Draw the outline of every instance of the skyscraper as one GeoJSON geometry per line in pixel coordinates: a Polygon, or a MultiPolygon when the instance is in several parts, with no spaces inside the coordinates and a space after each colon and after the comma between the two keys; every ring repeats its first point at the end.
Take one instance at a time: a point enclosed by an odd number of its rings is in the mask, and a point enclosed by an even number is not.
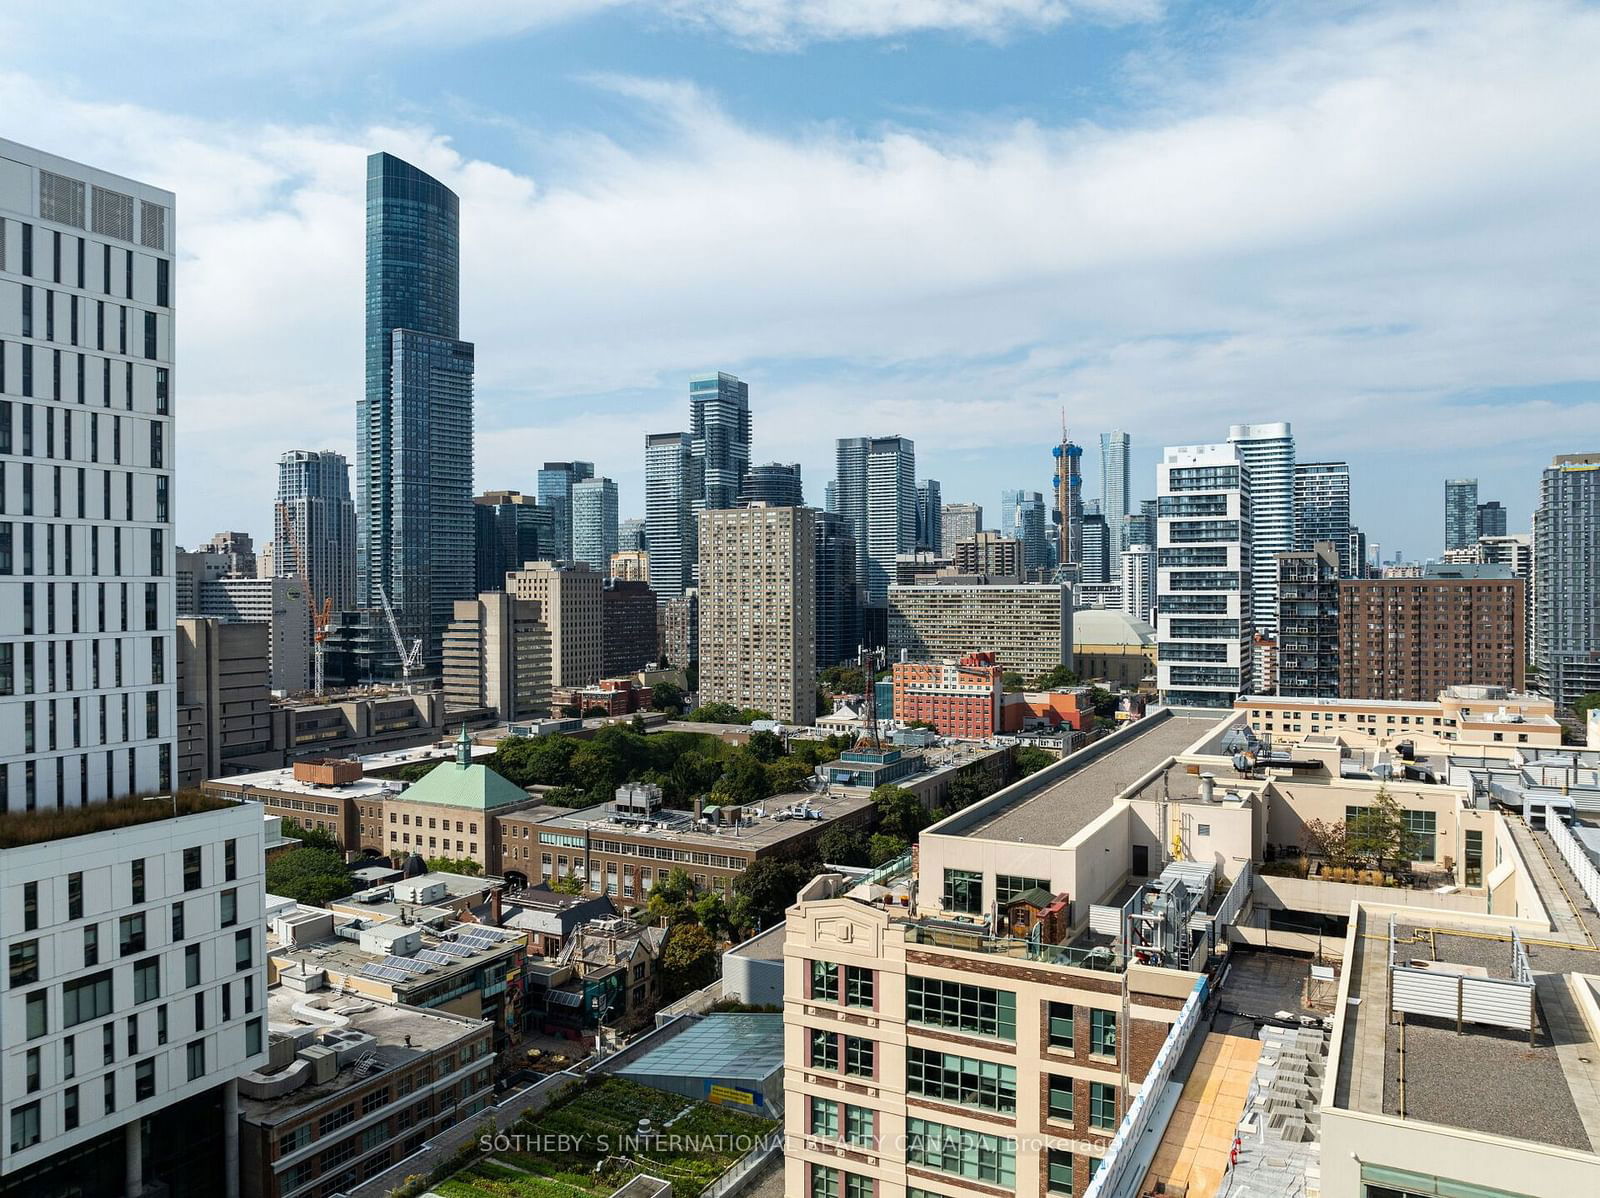
{"type": "Polygon", "coordinates": [[[1342,566],[1337,544],[1322,540],[1308,550],[1281,554],[1277,556],[1279,621],[1276,694],[1310,698],[1331,698],[1339,695],[1339,582],[1342,566]]]}
{"type": "Polygon", "coordinates": [[[943,551],[942,523],[942,504],[940,483],[935,480],[926,480],[917,487],[917,524],[916,545],[919,550],[926,550],[938,554],[943,551]]]}
{"type": "Polygon", "coordinates": [[[695,470],[694,511],[723,509],[735,507],[750,461],[751,423],[747,384],[731,374],[716,372],[691,377],[689,384],[690,400],[690,432],[695,470]]]}
{"type": "Polygon", "coordinates": [[[1558,455],[1542,473],[1539,506],[1534,516],[1535,650],[1547,692],[1560,710],[1570,711],[1574,700],[1600,689],[1600,548],[1594,532],[1600,525],[1600,453],[1558,455]]]}
{"type": "Polygon", "coordinates": [[[355,511],[350,492],[348,461],[342,454],[328,451],[293,450],[279,458],[279,481],[274,522],[274,577],[303,577],[309,589],[308,599],[318,609],[329,598],[335,611],[350,608],[357,602],[356,579],[357,548],[355,511]]]}
{"type": "Polygon", "coordinates": [[[879,605],[887,602],[888,588],[894,582],[897,555],[915,552],[917,532],[917,498],[914,442],[909,438],[891,436],[870,438],[867,462],[867,499],[866,508],[867,562],[866,594],[868,602],[879,605]]]}
{"type": "Polygon", "coordinates": [[[769,463],[749,467],[739,494],[738,504],[743,506],[756,502],[763,502],[773,506],[802,506],[804,502],[800,464],[769,463]]]}
{"type": "Polygon", "coordinates": [[[1500,501],[1487,501],[1476,506],[1477,529],[1477,537],[1502,537],[1506,535],[1507,523],[1507,513],[1500,501]]]}
{"type": "Polygon", "coordinates": [[[534,498],[516,491],[488,491],[474,499],[476,586],[479,595],[505,590],[505,575],[531,561],[555,559],[553,514],[550,509],[537,503],[534,498]]]}
{"type": "Polygon", "coordinates": [[[1120,556],[1120,572],[1122,596],[1121,610],[1136,619],[1153,626],[1155,621],[1156,586],[1155,553],[1152,546],[1141,542],[1130,546],[1120,556]]]}
{"type": "Polygon", "coordinates": [[[404,639],[421,638],[425,663],[439,663],[442,633],[453,617],[455,600],[473,597],[475,572],[472,503],[474,346],[459,339],[458,197],[436,179],[385,152],[367,159],[366,387],[358,409],[358,602],[375,606],[382,586],[393,604],[404,639]]]}
{"type": "Polygon", "coordinates": [[[680,432],[646,434],[645,446],[646,535],[649,545],[651,586],[662,603],[682,596],[691,583],[697,543],[692,511],[692,455],[690,434],[680,432]]]}
{"type": "Polygon", "coordinates": [[[1130,435],[1119,430],[1100,433],[1100,449],[1102,468],[1101,509],[1108,530],[1110,559],[1113,563],[1130,542],[1126,539],[1128,518],[1131,508],[1130,473],[1130,435]]]}
{"type": "Polygon", "coordinates": [[[1081,523],[1080,583],[1103,584],[1116,581],[1112,575],[1112,564],[1119,556],[1111,551],[1112,533],[1108,520],[1102,513],[1086,513],[1081,523]]]}
{"type": "Polygon", "coordinates": [[[634,517],[619,521],[618,540],[618,552],[637,551],[647,551],[649,547],[646,522],[644,518],[634,517]]]}
{"type": "Polygon", "coordinates": [[[1444,546],[1445,550],[1465,548],[1473,544],[1478,535],[1478,483],[1476,478],[1446,479],[1444,497],[1444,546]]]}
{"type": "MultiPolygon", "coordinates": [[[[1052,563],[1052,558],[1044,496],[1037,491],[1003,490],[1000,532],[1021,542],[1023,549],[1022,567],[1024,571],[1047,569],[1052,563]]],[[[1082,539],[1081,508],[1074,522],[1077,541],[1082,539]]]]}
{"type": "Polygon", "coordinates": [[[853,659],[862,640],[860,591],[855,574],[856,558],[854,541],[842,516],[830,511],[816,514],[816,664],[820,669],[853,659]]]}
{"type": "Polygon", "coordinates": [[[173,525],[174,197],[169,193],[0,138],[0,358],[0,461],[6,462],[5,505],[0,521],[0,646],[0,812],[76,806],[175,786],[176,632],[173,525]],[[97,310],[108,314],[104,340],[93,335],[97,310]],[[88,318],[89,336],[76,336],[80,314],[88,318]]]}
{"type": "Polygon", "coordinates": [[[546,462],[537,477],[538,502],[551,510],[555,542],[554,560],[571,560],[573,551],[571,507],[572,488],[575,483],[594,477],[593,462],[577,461],[546,462]]]}
{"type": "Polygon", "coordinates": [[[1253,598],[1251,608],[1254,631],[1273,638],[1277,632],[1277,554],[1296,549],[1295,492],[1295,447],[1290,424],[1283,422],[1265,424],[1231,426],[1228,441],[1238,448],[1240,459],[1249,476],[1251,527],[1253,598]]]}
{"type": "Polygon", "coordinates": [[[1055,528],[1054,558],[1057,564],[1064,565],[1077,562],[1079,554],[1078,544],[1083,507],[1081,491],[1081,469],[1082,449],[1068,438],[1064,418],[1061,442],[1052,448],[1053,466],[1052,485],[1054,503],[1049,517],[1055,528]]]}
{"type": "Polygon", "coordinates": [[[1240,459],[1239,445],[1233,443],[1166,448],[1157,467],[1158,500],[1157,571],[1158,685],[1163,702],[1176,706],[1225,707],[1251,685],[1251,475],[1240,459]]]}
{"type": "Polygon", "coordinates": [[[1350,556],[1350,471],[1346,462],[1296,463],[1294,470],[1294,502],[1296,525],[1295,550],[1310,553],[1319,542],[1330,542],[1335,545],[1340,559],[1339,577],[1356,577],[1355,565],[1350,556]]]}
{"type": "Polygon", "coordinates": [[[953,552],[954,547],[958,542],[976,536],[983,528],[983,510],[980,504],[943,504],[941,519],[941,546],[947,551],[953,552]]]}
{"type": "Polygon", "coordinates": [[[839,438],[836,443],[836,477],[831,486],[832,503],[829,509],[841,515],[854,542],[857,555],[856,579],[865,594],[868,573],[867,566],[867,485],[871,438],[863,437],[839,438]]]}
{"type": "Polygon", "coordinates": [[[616,484],[610,478],[600,477],[575,482],[571,492],[572,560],[585,563],[603,576],[608,574],[611,555],[618,550],[618,500],[616,484]]]}

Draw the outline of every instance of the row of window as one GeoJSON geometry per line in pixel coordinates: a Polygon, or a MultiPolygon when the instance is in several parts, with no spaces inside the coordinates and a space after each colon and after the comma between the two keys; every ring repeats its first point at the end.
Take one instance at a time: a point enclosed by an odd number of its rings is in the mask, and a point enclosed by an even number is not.
{"type": "MultiPolygon", "coordinates": [[[[84,805],[103,797],[133,793],[141,789],[168,792],[172,789],[172,745],[167,741],[154,746],[156,756],[157,766],[153,779],[147,776],[142,781],[138,768],[138,749],[107,749],[104,753],[104,773],[92,790],[92,755],[87,754],[45,758],[28,758],[20,764],[22,803],[19,809],[30,812],[39,810],[38,776],[41,763],[54,773],[55,783],[54,805],[56,810],[67,809],[66,782],[70,767],[77,767],[79,787],[79,804],[84,805]]],[[[10,765],[0,762],[0,811],[12,811],[13,770],[10,765]]]]}
{"type": "MultiPolygon", "coordinates": [[[[135,508],[136,472],[53,466],[39,469],[37,477],[49,480],[48,496],[35,485],[36,472],[32,462],[10,463],[0,459],[0,515],[35,516],[84,520],[169,523],[171,479],[165,474],[152,476],[153,504],[143,517],[135,508]],[[9,499],[8,477],[20,479],[21,500],[13,505],[9,499]]],[[[88,542],[88,552],[96,567],[89,572],[98,574],[102,551],[97,537],[87,530],[82,539],[88,542]]],[[[121,559],[120,530],[110,530],[112,547],[108,554],[119,568],[121,559]]],[[[70,562],[74,548],[69,544],[62,550],[70,562]]]]}
{"type": "MultiPolygon", "coordinates": [[[[55,230],[37,229],[29,222],[15,221],[19,234],[19,260],[13,264],[6,263],[7,220],[0,218],[0,269],[14,270],[21,275],[118,298],[135,299],[135,252],[55,230]],[[49,264],[47,272],[37,270],[47,251],[49,264]]],[[[166,240],[164,214],[160,206],[142,200],[147,231],[143,244],[159,249],[166,240]]],[[[153,303],[161,307],[170,307],[171,261],[150,255],[155,267],[153,303]]],[[[74,211],[52,214],[42,207],[41,212],[82,228],[82,184],[74,180],[64,180],[66,187],[77,190],[74,211]]],[[[106,225],[96,212],[96,230],[115,237],[131,231],[131,200],[124,219],[106,225]]],[[[97,187],[95,193],[97,210],[105,197],[117,203],[127,198],[97,187]]]]}
{"type": "MultiPolygon", "coordinates": [[[[171,576],[167,568],[166,535],[162,529],[104,529],[82,525],[0,521],[0,574],[25,577],[85,574],[119,576],[144,573],[158,578],[171,576]],[[146,556],[133,551],[125,563],[122,551],[125,539],[130,543],[143,539],[146,556]],[[74,546],[87,540],[90,560],[85,563],[79,555],[75,563],[74,546]],[[109,539],[112,551],[109,563],[101,555],[102,539],[109,539]],[[36,553],[36,539],[43,551],[36,553]]],[[[159,583],[146,583],[146,609],[150,628],[154,628],[153,618],[159,583]]]]}
{"type": "MultiPolygon", "coordinates": [[[[127,412],[145,412],[164,417],[171,414],[171,377],[169,367],[97,358],[90,354],[42,348],[0,342],[0,394],[88,407],[92,404],[104,409],[118,407],[127,412]]],[[[73,424],[82,421],[68,408],[59,412],[65,440],[73,424]]],[[[44,421],[55,422],[57,409],[43,405],[44,421]]],[[[17,442],[28,447],[8,451],[33,456],[32,444],[24,440],[17,442]]],[[[0,434],[11,435],[11,423],[0,423],[0,434]]],[[[21,433],[26,437],[29,431],[26,417],[21,433]]],[[[34,405],[18,404],[26,414],[34,405]]],[[[56,457],[53,448],[45,456],[56,457]]],[[[87,413],[93,420],[97,413],[87,413]]]]}
{"type": "MultiPolygon", "coordinates": [[[[117,696],[107,695],[99,699],[99,740],[86,744],[83,698],[39,700],[23,703],[23,751],[28,753],[92,747],[134,739],[134,723],[131,715],[132,695],[122,694],[118,705],[117,696]],[[119,705],[121,712],[120,736],[110,736],[109,716],[119,705]],[[63,712],[70,712],[70,727],[65,727],[69,722],[61,717],[63,712]],[[70,732],[70,743],[62,736],[62,732],[70,732]]],[[[145,694],[145,722],[143,738],[153,740],[161,735],[160,692],[150,691],[145,694]]]]}

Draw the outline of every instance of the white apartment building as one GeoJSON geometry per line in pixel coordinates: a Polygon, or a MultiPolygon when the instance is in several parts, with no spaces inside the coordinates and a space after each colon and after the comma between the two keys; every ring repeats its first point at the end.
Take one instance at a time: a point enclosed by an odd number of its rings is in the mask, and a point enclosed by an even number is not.
{"type": "Polygon", "coordinates": [[[1236,449],[1250,479],[1252,536],[1251,541],[1252,625],[1257,632],[1276,638],[1278,625],[1276,554],[1297,549],[1295,445],[1290,424],[1285,422],[1231,425],[1227,443],[1236,449]]]}
{"type": "Polygon", "coordinates": [[[1175,706],[1230,706],[1237,695],[1251,687],[1252,601],[1252,476],[1233,443],[1166,448],[1157,467],[1158,505],[1157,554],[1157,673],[1161,702],[1175,706]]]}
{"type": "Polygon", "coordinates": [[[13,819],[52,839],[0,850],[0,939],[8,969],[0,1004],[0,1099],[5,1135],[0,1141],[0,1190],[48,1198],[59,1193],[143,1193],[142,1184],[167,1180],[162,1171],[196,1145],[216,1144],[217,1193],[237,1194],[237,1076],[265,1064],[264,825],[259,806],[243,803],[171,818],[166,800],[126,801],[69,815],[72,827],[57,827],[55,812],[13,819]],[[220,1128],[215,1121],[217,1087],[223,1087],[220,1128]]]}
{"type": "Polygon", "coordinates": [[[172,511],[173,432],[174,196],[166,192],[0,138],[0,811],[69,806],[171,786],[176,725],[172,511]]]}
{"type": "Polygon", "coordinates": [[[1127,547],[1120,556],[1121,586],[1121,610],[1136,619],[1153,625],[1156,593],[1155,553],[1150,545],[1134,544],[1127,547]]]}

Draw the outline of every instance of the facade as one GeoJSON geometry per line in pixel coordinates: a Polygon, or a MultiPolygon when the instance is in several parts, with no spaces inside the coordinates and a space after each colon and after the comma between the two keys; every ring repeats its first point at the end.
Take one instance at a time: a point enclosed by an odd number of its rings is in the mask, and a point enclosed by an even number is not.
{"type": "Polygon", "coordinates": [[[756,505],[747,508],[704,512],[700,519],[699,641],[700,645],[699,702],[722,702],[769,712],[777,721],[809,726],[816,717],[816,513],[807,508],[774,508],[756,505]]]}
{"type": "Polygon", "coordinates": [[[990,532],[979,532],[953,543],[953,557],[955,573],[962,575],[977,575],[1014,578],[1020,581],[1023,576],[1023,545],[1018,539],[990,532]]]}
{"type": "MultiPolygon", "coordinates": [[[[1046,569],[1052,564],[1052,559],[1044,497],[1038,492],[1008,490],[1002,492],[1001,533],[1019,541],[1022,546],[1022,567],[1024,572],[1046,569]]],[[[1075,547],[1081,534],[1082,514],[1080,510],[1073,522],[1076,532],[1072,543],[1075,547]]],[[[1080,560],[1074,555],[1073,561],[1080,560]]]]}
{"type": "Polygon", "coordinates": [[[1157,468],[1158,495],[1157,574],[1158,687],[1164,702],[1181,707],[1229,707],[1237,695],[1251,689],[1252,607],[1252,477],[1234,443],[1167,448],[1157,468]]]}
{"type": "Polygon", "coordinates": [[[1410,741],[1417,755],[1449,754],[1470,749],[1483,756],[1507,755],[1529,749],[1560,749],[1562,736],[1553,703],[1542,696],[1509,691],[1501,687],[1455,686],[1426,701],[1333,698],[1311,699],[1282,696],[1241,696],[1234,709],[1247,716],[1248,726],[1255,734],[1283,741],[1318,735],[1335,736],[1354,750],[1392,749],[1401,741],[1410,741]]]}
{"type": "Polygon", "coordinates": [[[257,559],[251,535],[236,531],[225,531],[214,534],[211,540],[204,547],[205,551],[221,555],[226,560],[226,574],[247,577],[256,577],[258,573],[257,559]]]}
{"type": "Polygon", "coordinates": [[[609,678],[638,671],[659,657],[658,607],[656,595],[647,582],[608,578],[604,580],[601,596],[602,636],[601,676],[609,678]]]}
{"type": "Polygon", "coordinates": [[[1480,537],[1478,544],[1478,558],[1481,562],[1507,568],[1512,576],[1524,580],[1526,650],[1527,660],[1530,665],[1538,661],[1536,653],[1537,621],[1537,588],[1534,570],[1534,554],[1533,537],[1530,532],[1510,535],[1480,537]]]}
{"type": "Polygon", "coordinates": [[[1351,558],[1351,491],[1349,465],[1345,462],[1296,462],[1294,469],[1294,506],[1296,522],[1295,551],[1309,552],[1320,542],[1331,542],[1338,548],[1341,578],[1357,577],[1360,560],[1351,558]]]}
{"type": "Polygon", "coordinates": [[[506,591],[519,599],[537,601],[541,619],[549,633],[551,657],[551,685],[558,688],[588,685],[601,677],[603,623],[602,608],[602,574],[581,563],[559,562],[533,562],[507,575],[506,591]]]}
{"type": "Polygon", "coordinates": [[[178,710],[178,786],[182,789],[198,787],[203,780],[221,775],[227,768],[255,768],[257,758],[273,750],[273,722],[269,663],[269,628],[259,624],[231,623],[213,619],[179,618],[176,630],[178,710]]]}
{"type": "Polygon", "coordinates": [[[1127,521],[1131,511],[1130,438],[1126,432],[1115,430],[1100,434],[1100,451],[1102,467],[1101,511],[1109,531],[1108,556],[1114,563],[1118,556],[1131,542],[1127,540],[1127,521]]]}
{"type": "Polygon", "coordinates": [[[539,505],[550,509],[553,532],[552,552],[547,560],[571,560],[573,551],[573,531],[571,515],[572,489],[575,483],[594,477],[593,462],[568,461],[564,462],[546,462],[537,475],[537,489],[539,505]]]}
{"type": "Polygon", "coordinates": [[[1112,576],[1113,545],[1117,539],[1116,531],[1111,529],[1105,516],[1097,512],[1088,512],[1081,519],[1081,549],[1079,559],[1079,577],[1082,584],[1103,585],[1117,580],[1112,576]]]}
{"type": "Polygon", "coordinates": [[[200,616],[232,623],[264,624],[270,631],[269,665],[272,690],[287,693],[304,691],[309,688],[311,663],[310,615],[303,583],[297,578],[279,576],[275,578],[227,577],[202,582],[197,589],[197,601],[193,609],[181,612],[185,616],[200,616]]]}
{"type": "Polygon", "coordinates": [[[816,589],[817,667],[821,669],[853,659],[861,643],[861,596],[855,573],[856,559],[855,545],[844,519],[836,513],[820,512],[816,514],[816,589]]]}
{"type": "Polygon", "coordinates": [[[1060,443],[1052,447],[1052,479],[1053,501],[1049,520],[1054,526],[1053,560],[1060,564],[1073,564],[1079,560],[1079,539],[1084,506],[1082,495],[1082,448],[1070,440],[1064,422],[1060,443]]]}
{"type": "Polygon", "coordinates": [[[1534,517],[1533,544],[1536,619],[1535,650],[1546,690],[1561,711],[1568,712],[1579,697],[1600,690],[1600,607],[1595,597],[1600,594],[1600,545],[1595,544],[1594,529],[1600,526],[1600,454],[1562,454],[1542,472],[1539,504],[1534,517]]]}
{"type": "Polygon", "coordinates": [[[906,723],[921,722],[932,725],[942,736],[966,739],[986,739],[1001,729],[1002,677],[1005,671],[990,653],[973,653],[959,659],[933,663],[898,662],[893,665],[894,707],[895,719],[906,723]]]}
{"type": "Polygon", "coordinates": [[[867,574],[867,484],[871,439],[862,436],[836,439],[836,478],[828,485],[826,509],[840,515],[855,546],[857,557],[855,576],[865,599],[867,574]]]}
{"type": "Polygon", "coordinates": [[[1347,542],[1347,550],[1342,559],[1350,563],[1349,577],[1360,579],[1369,577],[1371,573],[1369,562],[1369,554],[1366,536],[1359,528],[1352,526],[1347,542]]]}
{"type": "Polygon", "coordinates": [[[1153,625],[1155,618],[1156,594],[1156,553],[1149,544],[1135,543],[1126,547],[1120,556],[1120,609],[1142,623],[1153,625]]]}
{"type": "Polygon", "coordinates": [[[689,588],[685,594],[662,604],[659,623],[661,634],[661,659],[680,669],[698,663],[699,627],[699,593],[697,588],[689,588]]]}
{"type": "Polygon", "coordinates": [[[947,582],[931,580],[923,585],[891,587],[888,606],[888,646],[891,657],[923,662],[963,657],[971,653],[990,653],[1008,669],[1032,678],[1073,661],[1073,614],[1070,587],[1057,583],[1014,583],[988,584],[953,577],[947,582]]]}
{"type": "Polygon", "coordinates": [[[1357,699],[1425,700],[1456,685],[1489,685],[1520,691],[1525,685],[1524,582],[1514,578],[1421,577],[1341,582],[1339,589],[1339,696],[1357,699]]]}
{"type": "Polygon", "coordinates": [[[938,554],[943,552],[941,486],[936,480],[926,480],[917,487],[917,529],[916,544],[919,551],[925,550],[938,554]]]}
{"type": "Polygon", "coordinates": [[[585,564],[602,576],[607,573],[611,556],[618,549],[618,503],[616,483],[604,477],[584,480],[574,483],[571,494],[572,543],[571,560],[585,564]]]}
{"type": "Polygon", "coordinates": [[[152,818],[129,826],[87,823],[80,834],[0,850],[0,933],[9,964],[0,1042],[6,1064],[4,1153],[0,1153],[0,1192],[39,1198],[84,1194],[144,1193],[148,1183],[175,1195],[236,1194],[238,1076],[266,1063],[266,962],[263,943],[264,823],[258,808],[232,805],[171,817],[171,807],[152,807],[152,818]]]}
{"type": "Polygon", "coordinates": [[[647,434],[645,454],[646,534],[650,546],[652,587],[663,602],[679,598],[691,584],[698,543],[692,510],[693,484],[692,441],[688,433],[647,434]]]}
{"type": "Polygon", "coordinates": [[[0,696],[0,811],[79,805],[173,786],[176,729],[173,492],[174,199],[173,194],[0,139],[0,459],[4,461],[5,512],[0,517],[0,696]]]}
{"type": "Polygon", "coordinates": [[[867,603],[883,604],[894,578],[895,562],[898,555],[916,552],[918,503],[915,476],[914,444],[908,437],[872,437],[869,442],[867,465],[867,500],[865,521],[867,566],[865,588],[867,603]]]}
{"type": "Polygon", "coordinates": [[[1296,550],[1295,449],[1291,427],[1287,422],[1230,426],[1228,442],[1235,447],[1249,477],[1252,536],[1251,544],[1252,620],[1254,630],[1275,638],[1277,631],[1276,587],[1277,583],[1276,554],[1296,550]]]}
{"type": "Polygon", "coordinates": [[[952,547],[962,540],[975,536],[983,530],[983,510],[981,505],[968,503],[943,504],[941,515],[941,536],[940,543],[942,547],[952,547]]]}
{"type": "Polygon", "coordinates": [[[1277,555],[1279,622],[1277,640],[1276,693],[1283,696],[1336,697],[1339,692],[1339,583],[1342,567],[1336,544],[1324,540],[1306,552],[1284,553],[1277,555]]]}
{"type": "Polygon", "coordinates": [[[768,463],[749,467],[739,492],[738,502],[742,507],[754,502],[763,502],[771,506],[802,506],[804,502],[801,468],[799,464],[768,463]]]}
{"type": "Polygon", "coordinates": [[[514,721],[550,712],[552,654],[550,637],[538,603],[497,591],[480,594],[476,599],[456,601],[454,617],[443,638],[443,690],[447,708],[488,708],[499,721],[514,721]]]}
{"type": "Polygon", "coordinates": [[[645,518],[631,517],[619,522],[618,540],[619,552],[647,551],[649,547],[648,541],[647,522],[645,518]]]}
{"type": "Polygon", "coordinates": [[[751,423],[747,383],[730,374],[715,372],[691,377],[689,381],[691,449],[694,485],[692,496],[694,512],[731,508],[736,505],[750,461],[751,423]]]}
{"type": "Polygon", "coordinates": [[[426,859],[442,857],[475,861],[486,873],[494,873],[501,856],[498,817],[535,806],[539,801],[486,766],[470,760],[470,743],[463,732],[455,760],[441,763],[421,779],[397,794],[387,795],[382,802],[383,821],[382,849],[393,861],[414,853],[426,859]]]}
{"type": "Polygon", "coordinates": [[[475,579],[478,593],[504,590],[506,574],[531,561],[556,559],[554,513],[531,497],[516,491],[489,491],[474,498],[475,579]]]}
{"type": "Polygon", "coordinates": [[[472,490],[474,347],[459,339],[459,220],[457,196],[440,182],[390,154],[376,152],[367,159],[366,384],[357,419],[358,601],[364,607],[377,607],[381,588],[394,608],[404,640],[422,639],[425,662],[438,666],[442,631],[451,618],[454,600],[474,594],[472,490]]]}
{"type": "Polygon", "coordinates": [[[1119,610],[1077,610],[1073,617],[1074,649],[1074,669],[1082,679],[1103,679],[1124,688],[1136,689],[1148,684],[1156,674],[1156,641],[1154,629],[1147,623],[1119,610]]]}
{"type": "Polygon", "coordinates": [[[334,611],[350,608],[357,602],[356,569],[357,558],[355,509],[350,492],[348,463],[344,455],[328,451],[293,450],[280,456],[278,493],[274,516],[274,539],[271,544],[272,568],[257,575],[299,577],[305,582],[312,605],[319,610],[325,600],[331,600],[334,611]]]}
{"type": "Polygon", "coordinates": [[[630,581],[650,582],[649,552],[644,550],[620,550],[611,556],[607,573],[608,577],[630,581]]]}
{"type": "Polygon", "coordinates": [[[1500,501],[1488,501],[1477,505],[1477,534],[1479,538],[1488,537],[1502,537],[1506,535],[1507,525],[1507,513],[1500,501]]]}
{"type": "Polygon", "coordinates": [[[1474,478],[1446,479],[1444,497],[1444,550],[1467,548],[1478,538],[1478,480],[1474,478]]]}

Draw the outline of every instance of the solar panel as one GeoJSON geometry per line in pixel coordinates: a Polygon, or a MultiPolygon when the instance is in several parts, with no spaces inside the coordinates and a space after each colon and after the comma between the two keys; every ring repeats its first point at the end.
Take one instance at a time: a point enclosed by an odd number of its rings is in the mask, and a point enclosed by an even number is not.
{"type": "Polygon", "coordinates": [[[468,946],[451,941],[441,941],[437,946],[437,951],[446,954],[453,960],[465,959],[473,955],[475,950],[468,946]]]}
{"type": "Polygon", "coordinates": [[[412,975],[406,971],[382,964],[368,964],[363,966],[362,975],[390,982],[401,982],[408,981],[412,975]]]}
{"type": "Polygon", "coordinates": [[[423,949],[416,954],[418,960],[431,964],[445,966],[455,966],[460,959],[450,954],[430,949],[423,949]]]}
{"type": "Polygon", "coordinates": [[[464,943],[479,945],[486,947],[497,947],[502,941],[502,937],[496,933],[483,931],[463,931],[458,933],[457,938],[464,943]]]}
{"type": "Polygon", "coordinates": [[[386,957],[381,964],[386,967],[395,968],[407,974],[421,974],[428,971],[428,966],[411,958],[390,955],[386,957]]]}

